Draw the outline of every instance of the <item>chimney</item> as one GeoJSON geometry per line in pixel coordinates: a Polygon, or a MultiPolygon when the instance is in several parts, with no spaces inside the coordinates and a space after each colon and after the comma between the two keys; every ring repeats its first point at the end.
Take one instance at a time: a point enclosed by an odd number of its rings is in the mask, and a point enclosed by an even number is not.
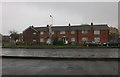
{"type": "Polygon", "coordinates": [[[91,30],[93,30],[94,26],[92,21],[90,26],[91,28],[91,30]]]}
{"type": "Polygon", "coordinates": [[[49,27],[49,25],[46,26],[49,27]]]}
{"type": "Polygon", "coordinates": [[[91,22],[91,26],[93,26],[93,22],[91,22]]]}
{"type": "Polygon", "coordinates": [[[69,31],[71,31],[71,24],[69,22],[68,28],[69,26],[69,31]]]}
{"type": "Polygon", "coordinates": [[[46,26],[48,27],[46,27],[48,32],[49,32],[49,25],[46,26]]]}
{"type": "Polygon", "coordinates": [[[69,28],[71,26],[70,22],[69,24],[69,28]]]}
{"type": "Polygon", "coordinates": [[[34,28],[33,24],[31,27],[34,28]]]}

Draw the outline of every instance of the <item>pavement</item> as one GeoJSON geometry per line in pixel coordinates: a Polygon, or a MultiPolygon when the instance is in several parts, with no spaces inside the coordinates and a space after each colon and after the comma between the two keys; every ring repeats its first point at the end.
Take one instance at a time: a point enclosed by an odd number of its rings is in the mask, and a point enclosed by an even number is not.
{"type": "Polygon", "coordinates": [[[28,57],[37,58],[113,58],[118,59],[119,57],[118,53],[119,54],[118,50],[119,52],[119,49],[115,48],[106,48],[102,49],[98,48],[92,49],[15,49],[3,48],[2,51],[2,56],[5,57],[24,57],[28,58],[26,57],[30,58],[28,57]]]}

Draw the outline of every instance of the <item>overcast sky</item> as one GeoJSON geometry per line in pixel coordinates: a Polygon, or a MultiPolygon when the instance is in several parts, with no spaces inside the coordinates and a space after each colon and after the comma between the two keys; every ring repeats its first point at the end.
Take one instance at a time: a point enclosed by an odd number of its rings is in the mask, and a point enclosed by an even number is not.
{"type": "Polygon", "coordinates": [[[118,27],[118,3],[116,2],[6,2],[2,3],[2,34],[9,34],[9,30],[16,30],[20,33],[21,32],[28,27],[32,25],[42,27],[40,26],[45,26],[51,22],[50,19],[50,15],[54,16],[53,17],[54,22],[52,23],[55,25],[67,25],[70,23],[71,25],[82,24],[89,24],[92,22],[95,24],[107,24],[110,26],[114,26],[118,27]]]}

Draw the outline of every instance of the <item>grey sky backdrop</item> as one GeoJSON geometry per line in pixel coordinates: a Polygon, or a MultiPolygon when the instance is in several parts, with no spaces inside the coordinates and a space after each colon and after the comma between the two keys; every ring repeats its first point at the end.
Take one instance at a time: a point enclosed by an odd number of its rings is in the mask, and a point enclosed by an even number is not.
{"type": "Polygon", "coordinates": [[[2,5],[2,34],[9,34],[9,30],[16,30],[20,33],[21,32],[28,27],[32,25],[35,26],[45,26],[51,22],[50,19],[50,14],[53,16],[54,20],[54,25],[67,25],[70,23],[72,24],[70,25],[83,24],[89,24],[92,22],[96,24],[107,24],[110,26],[114,26],[118,27],[118,3],[116,2],[3,2],[2,5]]]}

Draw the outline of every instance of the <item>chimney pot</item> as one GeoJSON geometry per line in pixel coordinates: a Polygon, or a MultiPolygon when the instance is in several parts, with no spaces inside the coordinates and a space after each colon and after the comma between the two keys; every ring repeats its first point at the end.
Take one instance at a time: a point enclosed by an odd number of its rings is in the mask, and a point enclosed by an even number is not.
{"type": "Polygon", "coordinates": [[[69,25],[70,26],[71,26],[70,22],[69,25]]]}
{"type": "Polygon", "coordinates": [[[93,26],[93,22],[91,22],[91,26],[93,26]]]}
{"type": "Polygon", "coordinates": [[[49,27],[49,25],[46,26],[49,27]]]}
{"type": "Polygon", "coordinates": [[[32,24],[31,27],[34,27],[32,24]]]}

